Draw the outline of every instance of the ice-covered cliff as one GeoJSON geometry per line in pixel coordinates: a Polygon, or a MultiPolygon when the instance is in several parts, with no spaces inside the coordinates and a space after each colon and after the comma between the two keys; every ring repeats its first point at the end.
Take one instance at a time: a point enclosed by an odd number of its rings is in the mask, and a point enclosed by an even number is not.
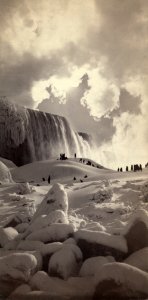
{"type": "Polygon", "coordinates": [[[64,153],[68,156],[74,156],[74,153],[77,153],[77,156],[88,156],[90,151],[88,143],[73,130],[67,120],[63,117],[25,108],[12,103],[5,99],[0,99],[0,156],[11,160],[18,165],[25,164],[37,160],[47,159],[53,157],[59,157],[59,153],[64,153]]]}

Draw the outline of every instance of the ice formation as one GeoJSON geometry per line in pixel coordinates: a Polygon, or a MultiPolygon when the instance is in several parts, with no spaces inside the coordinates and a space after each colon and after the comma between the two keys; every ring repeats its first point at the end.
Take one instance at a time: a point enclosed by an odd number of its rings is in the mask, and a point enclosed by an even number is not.
{"type": "Polygon", "coordinates": [[[19,106],[4,99],[0,99],[0,130],[1,134],[0,139],[0,155],[15,162],[17,165],[21,165],[27,163],[37,160],[47,159],[51,157],[59,157],[59,153],[64,153],[68,156],[74,156],[74,152],[79,156],[83,155],[88,156],[89,152],[89,146],[88,142],[83,140],[84,139],[74,132],[67,120],[63,117],[56,115],[48,114],[40,111],[28,109],[19,106]]]}

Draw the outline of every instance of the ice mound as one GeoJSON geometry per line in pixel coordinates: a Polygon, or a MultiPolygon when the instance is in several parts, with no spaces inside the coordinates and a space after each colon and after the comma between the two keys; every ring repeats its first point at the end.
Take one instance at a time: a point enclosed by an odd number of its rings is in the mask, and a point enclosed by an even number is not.
{"type": "Polygon", "coordinates": [[[0,182],[3,183],[11,183],[13,182],[10,171],[6,165],[1,161],[0,162],[0,182]]]}
{"type": "Polygon", "coordinates": [[[58,183],[55,183],[51,189],[50,189],[41,203],[39,207],[33,217],[32,222],[39,216],[43,215],[47,215],[53,211],[57,210],[61,210],[65,213],[67,213],[68,207],[68,199],[67,194],[65,190],[63,185],[58,183]]]}

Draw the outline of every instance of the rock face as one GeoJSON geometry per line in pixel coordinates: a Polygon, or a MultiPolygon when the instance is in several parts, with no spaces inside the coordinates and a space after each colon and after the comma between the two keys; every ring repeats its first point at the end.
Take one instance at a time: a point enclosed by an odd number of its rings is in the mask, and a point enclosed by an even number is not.
{"type": "Polygon", "coordinates": [[[51,157],[59,157],[59,153],[66,153],[67,156],[73,156],[76,152],[78,156],[82,156],[83,154],[87,154],[89,150],[89,146],[87,142],[80,138],[78,134],[73,131],[68,122],[65,118],[55,115],[44,113],[42,112],[24,108],[9,102],[5,99],[0,99],[0,133],[1,131],[0,140],[0,156],[9,159],[18,165],[22,165],[37,160],[47,159],[51,157]]]}

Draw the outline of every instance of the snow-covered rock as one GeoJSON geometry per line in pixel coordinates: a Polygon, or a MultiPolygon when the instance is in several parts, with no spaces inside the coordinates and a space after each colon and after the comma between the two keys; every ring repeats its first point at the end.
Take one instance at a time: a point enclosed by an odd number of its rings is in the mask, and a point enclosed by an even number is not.
{"type": "Polygon", "coordinates": [[[137,251],[132,254],[126,259],[125,258],[124,263],[126,263],[130,265],[134,266],[144,271],[148,272],[148,247],[146,247],[142,249],[138,251],[137,251]]]}
{"type": "Polygon", "coordinates": [[[5,244],[4,249],[7,250],[13,250],[17,249],[17,247],[20,242],[19,238],[17,241],[17,239],[13,239],[15,240],[12,240],[5,244]]]}
{"type": "Polygon", "coordinates": [[[125,258],[127,251],[127,246],[126,241],[123,236],[117,236],[109,234],[105,232],[101,232],[86,230],[77,230],[79,231],[75,232],[74,236],[77,242],[77,244],[80,248],[83,254],[85,260],[86,258],[97,256],[112,256],[118,261],[122,260],[125,258]]]}
{"type": "Polygon", "coordinates": [[[8,228],[0,228],[0,245],[3,247],[9,242],[13,240],[18,236],[18,232],[16,231],[17,230],[11,227],[6,227],[8,228]]]}
{"type": "Polygon", "coordinates": [[[37,271],[42,269],[43,263],[42,255],[41,255],[40,251],[35,250],[29,251],[31,250],[20,250],[16,249],[10,250],[4,249],[0,249],[0,258],[7,256],[21,254],[21,255],[24,254],[30,254],[34,256],[37,262],[36,266],[37,267],[33,269],[32,273],[36,272],[37,271]]]}
{"type": "Polygon", "coordinates": [[[1,160],[0,162],[0,182],[3,183],[11,183],[13,182],[11,174],[9,169],[1,160]]]}
{"type": "Polygon", "coordinates": [[[35,251],[40,251],[42,247],[44,244],[42,242],[38,241],[34,241],[22,240],[17,246],[17,250],[21,250],[28,251],[26,250],[32,251],[37,250],[35,251]]]}
{"type": "Polygon", "coordinates": [[[74,229],[73,225],[69,224],[62,224],[58,223],[60,224],[53,224],[48,227],[45,228],[38,231],[36,231],[27,236],[26,239],[29,240],[41,241],[45,243],[51,242],[62,241],[66,240],[69,237],[74,234],[74,229]]]}
{"type": "Polygon", "coordinates": [[[95,300],[102,299],[146,299],[148,296],[148,274],[145,272],[137,268],[124,263],[110,263],[105,265],[104,265],[100,271],[96,274],[95,279],[95,283],[96,287],[95,292],[93,299],[95,300]]]}
{"type": "Polygon", "coordinates": [[[10,297],[14,296],[21,295],[19,296],[24,295],[30,292],[31,291],[31,287],[27,284],[22,284],[16,288],[11,294],[9,298],[12,298],[10,297]]]}
{"type": "Polygon", "coordinates": [[[33,217],[32,222],[38,217],[42,215],[47,215],[53,211],[57,210],[61,210],[66,213],[67,213],[68,207],[68,199],[67,194],[65,190],[63,185],[58,183],[55,183],[46,195],[45,197],[39,206],[36,212],[33,217]]]}
{"type": "Polygon", "coordinates": [[[17,193],[21,195],[29,194],[33,192],[33,187],[27,182],[23,182],[25,183],[18,183],[17,186],[17,193]]]}
{"type": "Polygon", "coordinates": [[[31,274],[35,269],[37,266],[37,260],[34,255],[27,253],[14,253],[12,254],[0,257],[0,278],[5,278],[10,277],[14,279],[25,280],[23,281],[28,281],[29,278],[31,274]]]}
{"type": "Polygon", "coordinates": [[[73,238],[69,238],[63,242],[63,245],[68,244],[72,244],[76,245],[76,240],[73,238]]]}
{"type": "Polygon", "coordinates": [[[50,255],[59,250],[63,247],[63,244],[59,242],[52,242],[54,243],[44,244],[42,242],[42,245],[40,249],[40,251],[42,255],[43,256],[50,255]]]}
{"type": "Polygon", "coordinates": [[[37,218],[33,221],[31,223],[28,229],[28,233],[29,231],[30,233],[41,229],[46,227],[54,223],[59,223],[68,224],[68,220],[66,214],[61,210],[56,210],[51,212],[47,215],[43,215],[36,217],[37,218]]]}
{"type": "Polygon", "coordinates": [[[146,210],[142,209],[138,210],[132,215],[132,216],[129,222],[125,228],[124,229],[123,233],[126,239],[128,247],[128,253],[130,254],[143,248],[148,247],[148,213],[146,210]]]}
{"type": "Polygon", "coordinates": [[[71,276],[76,276],[74,275],[78,274],[79,269],[81,260],[82,260],[82,255],[81,251],[76,245],[70,244],[65,244],[62,249],[57,252],[53,254],[49,262],[48,273],[52,276],[57,276],[61,278],[66,279],[71,276]]]}
{"type": "Polygon", "coordinates": [[[107,257],[100,256],[96,256],[98,257],[87,258],[89,259],[85,260],[80,270],[79,275],[82,277],[94,276],[100,269],[104,264],[115,261],[113,257],[111,256],[105,256],[107,257]]]}
{"type": "MultiPolygon", "coordinates": [[[[53,278],[48,276],[46,272],[42,271],[38,272],[31,278],[30,283],[32,290],[37,290],[46,292],[48,297],[46,298],[42,297],[39,299],[50,299],[50,298],[55,300],[58,299],[64,300],[77,299],[83,299],[81,300],[91,299],[94,292],[94,286],[93,282],[89,277],[89,280],[85,278],[70,278],[66,281],[59,278],[53,278]]],[[[33,299],[38,299],[37,297],[33,299]]],[[[43,295],[45,295],[44,292],[43,295]]]]}

